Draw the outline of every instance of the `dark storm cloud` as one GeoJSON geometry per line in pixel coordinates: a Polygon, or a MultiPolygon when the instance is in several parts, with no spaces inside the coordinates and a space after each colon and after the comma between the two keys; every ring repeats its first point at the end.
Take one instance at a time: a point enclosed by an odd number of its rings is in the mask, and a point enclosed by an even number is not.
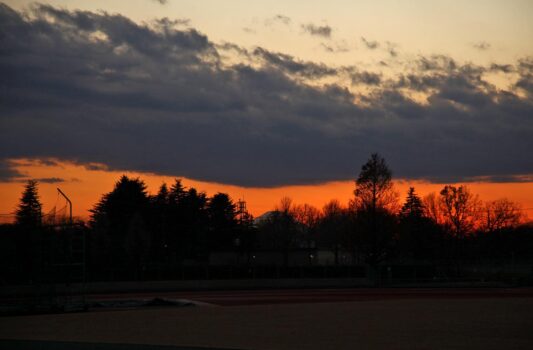
{"type": "MultiPolygon", "coordinates": [[[[83,164],[90,170],[132,170],[249,186],[268,186],[310,183],[353,178],[370,153],[378,151],[385,156],[397,176],[432,179],[465,179],[482,176],[497,177],[533,173],[533,164],[526,156],[533,147],[532,99],[520,97],[513,92],[494,89],[482,80],[482,74],[490,68],[458,64],[443,56],[422,57],[399,78],[384,79],[379,73],[347,67],[331,67],[260,48],[250,51],[231,44],[214,45],[206,36],[192,28],[183,29],[168,20],[140,25],[123,16],[79,11],[73,12],[37,4],[28,18],[0,4],[0,159],[19,158],[61,159],[83,164]],[[339,85],[310,86],[305,81],[345,74],[356,83],[372,86],[370,95],[358,95],[339,85]],[[419,104],[402,93],[405,89],[429,94],[426,104],[419,104]],[[238,51],[243,62],[235,65],[225,63],[221,51],[238,51]]],[[[512,67],[520,74],[515,88],[531,92],[532,60],[524,59],[512,67]]],[[[4,160],[0,165],[0,177],[14,180],[18,174],[4,160]]]]}
{"type": "Polygon", "coordinates": [[[330,38],[332,34],[332,29],[330,26],[326,25],[317,25],[310,23],[308,24],[302,25],[302,29],[306,32],[313,36],[318,36],[326,38],[330,38]]]}

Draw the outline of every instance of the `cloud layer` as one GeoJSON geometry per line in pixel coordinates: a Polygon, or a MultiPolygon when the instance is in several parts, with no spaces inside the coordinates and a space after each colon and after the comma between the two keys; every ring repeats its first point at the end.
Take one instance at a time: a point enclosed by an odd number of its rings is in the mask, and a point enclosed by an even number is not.
{"type": "MultiPolygon", "coordinates": [[[[16,173],[6,165],[5,159],[51,157],[83,163],[102,163],[113,169],[143,171],[248,186],[270,186],[311,183],[353,178],[370,153],[378,151],[388,160],[396,176],[427,179],[436,181],[469,179],[474,177],[499,178],[533,173],[533,164],[528,154],[533,147],[533,60],[525,58],[517,62],[486,67],[459,63],[446,56],[419,57],[406,63],[401,75],[385,79],[381,72],[367,71],[359,67],[333,67],[258,48],[248,50],[232,44],[216,45],[205,35],[192,28],[181,29],[179,21],[164,19],[140,25],[121,15],[64,10],[44,5],[35,5],[31,13],[23,15],[0,3],[0,160],[0,179],[16,178],[16,173]],[[485,80],[483,75],[494,70],[511,72],[519,78],[508,90],[499,90],[485,80]],[[237,53],[240,63],[229,64],[223,57],[237,53]],[[349,85],[324,81],[328,79],[345,79],[349,85]],[[417,93],[425,96],[421,103],[413,99],[417,93]]],[[[331,30],[313,34],[329,38],[331,30]]]]}

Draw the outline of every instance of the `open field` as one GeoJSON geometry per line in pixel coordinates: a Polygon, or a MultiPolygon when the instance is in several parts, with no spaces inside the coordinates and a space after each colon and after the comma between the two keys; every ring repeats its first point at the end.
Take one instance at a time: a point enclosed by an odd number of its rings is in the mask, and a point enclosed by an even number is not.
{"type": "MultiPolygon", "coordinates": [[[[199,301],[208,302],[214,306],[175,308],[151,308],[48,315],[0,317],[0,339],[15,339],[125,344],[143,344],[245,349],[508,349],[533,349],[533,298],[531,289],[413,289],[313,290],[193,292],[167,293],[165,297],[191,297],[199,301]]],[[[92,296],[101,300],[117,299],[117,295],[92,296]]],[[[154,296],[145,294],[139,295],[125,294],[122,298],[154,296]]]]}

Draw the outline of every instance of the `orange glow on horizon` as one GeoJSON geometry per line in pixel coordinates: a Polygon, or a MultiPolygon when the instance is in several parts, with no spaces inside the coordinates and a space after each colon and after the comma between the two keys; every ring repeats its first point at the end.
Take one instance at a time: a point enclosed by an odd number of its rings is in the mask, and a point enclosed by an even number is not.
{"type": "MultiPolygon", "coordinates": [[[[43,212],[47,214],[58,203],[62,203],[55,188],[59,187],[72,199],[74,215],[86,220],[89,216],[89,210],[96,204],[103,194],[110,192],[121,175],[140,178],[146,183],[149,194],[155,194],[162,183],[173,184],[175,177],[144,173],[124,171],[110,171],[106,169],[88,170],[85,166],[57,160],[55,165],[34,160],[20,159],[12,161],[18,171],[25,175],[27,179],[64,178],[65,182],[53,183],[39,182],[39,192],[43,206],[43,212]]],[[[243,199],[247,202],[247,209],[256,217],[267,211],[272,210],[282,197],[290,197],[296,205],[307,203],[321,209],[329,200],[336,199],[345,206],[353,196],[354,184],[352,180],[331,182],[313,185],[301,185],[270,188],[253,188],[206,182],[181,177],[184,187],[194,187],[210,196],[218,192],[228,193],[234,200],[243,199]]],[[[533,218],[533,181],[523,183],[466,183],[468,187],[484,201],[499,199],[504,197],[521,204],[529,218],[533,218]]],[[[23,181],[0,183],[0,192],[2,196],[0,203],[0,214],[14,213],[24,186],[23,181]]],[[[397,180],[394,185],[400,196],[400,201],[403,201],[410,186],[414,187],[420,196],[440,191],[445,184],[437,184],[420,181],[397,180]]]]}

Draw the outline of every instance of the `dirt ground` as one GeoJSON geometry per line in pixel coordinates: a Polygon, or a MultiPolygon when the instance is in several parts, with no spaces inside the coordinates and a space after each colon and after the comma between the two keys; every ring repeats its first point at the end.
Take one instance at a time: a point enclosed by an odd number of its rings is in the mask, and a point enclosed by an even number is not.
{"type": "Polygon", "coordinates": [[[515,349],[533,349],[533,297],[517,297],[513,298],[457,298],[373,300],[349,302],[246,305],[230,306],[210,306],[106,311],[70,314],[0,317],[0,339],[23,339],[109,343],[169,345],[245,349],[515,349]]]}

